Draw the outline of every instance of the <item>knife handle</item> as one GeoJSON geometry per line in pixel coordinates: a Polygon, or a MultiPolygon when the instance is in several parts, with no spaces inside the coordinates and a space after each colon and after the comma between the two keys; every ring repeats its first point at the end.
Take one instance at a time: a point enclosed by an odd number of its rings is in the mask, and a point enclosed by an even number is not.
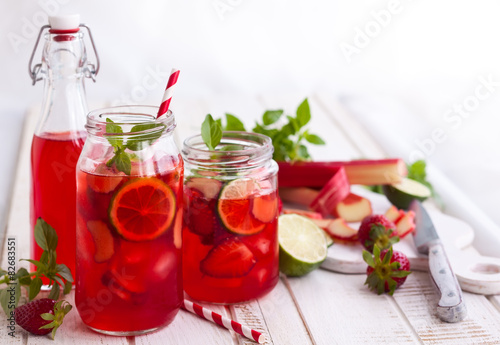
{"type": "Polygon", "coordinates": [[[463,320],[467,313],[460,286],[455,275],[452,270],[442,244],[440,240],[436,240],[429,244],[429,266],[431,277],[439,291],[440,295],[440,299],[438,303],[437,312],[439,318],[444,321],[449,322],[458,322],[463,320]]]}

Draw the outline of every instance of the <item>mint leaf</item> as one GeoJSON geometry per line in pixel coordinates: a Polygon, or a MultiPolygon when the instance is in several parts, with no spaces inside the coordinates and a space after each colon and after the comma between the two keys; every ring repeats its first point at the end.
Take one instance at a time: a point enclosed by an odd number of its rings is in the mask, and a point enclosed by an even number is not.
{"type": "Polygon", "coordinates": [[[1,290],[0,291],[0,304],[6,315],[10,315],[10,311],[8,307],[9,297],[9,291],[8,293],[7,289],[3,289],[1,290]]]}
{"type": "Polygon", "coordinates": [[[63,295],[64,293],[65,295],[70,293],[72,289],[72,283],[70,281],[66,281],[64,285],[63,295]]]}
{"type": "Polygon", "coordinates": [[[305,136],[306,141],[307,141],[312,144],[319,145],[325,145],[325,142],[318,136],[314,134],[310,134],[308,132],[305,136]]]}
{"type": "Polygon", "coordinates": [[[20,268],[17,273],[13,276],[14,279],[18,279],[18,280],[21,285],[27,285],[29,286],[31,282],[31,278],[29,272],[24,268],[20,268]]]}
{"type": "Polygon", "coordinates": [[[58,266],[57,264],[56,272],[62,277],[69,282],[73,282],[74,281],[70,270],[69,269],[65,264],[59,264],[58,266]]]}
{"type": "MultiPolygon", "coordinates": [[[[118,125],[114,124],[114,123],[110,118],[106,118],[106,123],[107,121],[106,128],[106,133],[109,134],[122,134],[123,132],[122,128],[118,125]]],[[[107,139],[110,144],[117,149],[123,147],[123,142],[122,138],[118,138],[115,136],[106,136],[107,139]]]]}
{"type": "Polygon", "coordinates": [[[263,115],[263,124],[267,126],[272,124],[278,121],[284,111],[282,110],[267,110],[263,115]]]}
{"type": "Polygon", "coordinates": [[[59,298],[60,292],[60,286],[55,282],[54,282],[51,289],[50,294],[49,292],[48,298],[55,300],[56,300],[59,298]]]}
{"type": "Polygon", "coordinates": [[[30,302],[32,300],[37,296],[40,291],[42,284],[42,279],[38,277],[35,277],[31,282],[30,286],[29,287],[29,298],[30,302]]]}
{"type": "Polygon", "coordinates": [[[310,121],[311,117],[310,108],[308,103],[308,99],[306,98],[299,106],[296,113],[297,114],[296,118],[299,126],[302,127],[304,126],[310,121]]]}
{"type": "Polygon", "coordinates": [[[227,113],[225,114],[226,118],[226,125],[224,129],[224,130],[231,131],[246,131],[244,125],[241,120],[240,120],[235,116],[231,114],[227,113]]]}
{"type": "Polygon", "coordinates": [[[207,114],[201,128],[201,135],[204,142],[207,146],[209,150],[214,151],[216,146],[219,144],[222,137],[222,133],[221,126],[214,120],[210,114],[207,114]]]}
{"type": "Polygon", "coordinates": [[[58,242],[58,238],[56,233],[54,229],[47,223],[41,218],[38,218],[34,230],[34,235],[36,243],[45,251],[52,251],[56,249],[58,242]]]}
{"type": "Polygon", "coordinates": [[[166,126],[162,124],[149,123],[145,124],[140,124],[135,126],[131,129],[130,133],[145,131],[160,127],[162,127],[161,131],[158,129],[149,133],[142,133],[135,138],[131,138],[127,141],[126,148],[127,148],[133,151],[137,151],[141,150],[150,145],[159,138],[160,138],[166,128],[166,126]]]}
{"type": "Polygon", "coordinates": [[[128,175],[130,175],[131,171],[131,160],[129,154],[123,151],[118,151],[112,159],[114,164],[115,164],[116,169],[123,172],[128,175]]]}

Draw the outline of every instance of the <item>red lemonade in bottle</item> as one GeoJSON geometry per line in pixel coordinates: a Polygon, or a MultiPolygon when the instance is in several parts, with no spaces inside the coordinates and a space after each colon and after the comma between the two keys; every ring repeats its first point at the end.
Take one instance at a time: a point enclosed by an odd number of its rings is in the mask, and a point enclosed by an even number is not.
{"type": "MultiPolygon", "coordinates": [[[[37,219],[41,217],[57,231],[59,243],[63,243],[57,248],[58,262],[67,264],[71,272],[75,273],[75,247],[67,244],[75,243],[76,183],[76,165],[85,140],[85,132],[62,132],[58,133],[44,133],[39,136],[35,135],[33,138],[31,155],[32,173],[32,179],[31,200],[32,204],[31,215],[31,224],[35,224],[37,219]]],[[[39,258],[43,251],[39,246],[32,245],[32,258],[39,258]]],[[[35,243],[33,232],[31,243],[35,243]]]]}
{"type": "MultiPolygon", "coordinates": [[[[31,259],[39,261],[43,251],[36,243],[34,237],[34,228],[38,218],[42,219],[54,228],[58,236],[57,263],[66,265],[75,276],[76,190],[76,166],[86,138],[85,119],[87,112],[84,83],[85,77],[95,77],[100,66],[88,63],[83,34],[78,15],[59,15],[49,17],[49,25],[41,28],[30,62],[30,75],[34,84],[40,80],[44,80],[44,94],[40,117],[34,132],[31,150],[31,194],[30,217],[32,234],[31,243],[31,259]],[[32,66],[38,45],[43,42],[42,62],[32,66]]],[[[43,277],[42,282],[48,286],[51,282],[43,277]]]]}

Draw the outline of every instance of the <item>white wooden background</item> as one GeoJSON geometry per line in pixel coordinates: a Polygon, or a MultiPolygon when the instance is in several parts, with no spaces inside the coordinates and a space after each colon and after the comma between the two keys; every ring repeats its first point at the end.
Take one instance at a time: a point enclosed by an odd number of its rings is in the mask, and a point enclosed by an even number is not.
{"type": "MultiPolygon", "coordinates": [[[[449,324],[441,322],[435,315],[436,294],[427,273],[413,272],[403,287],[392,296],[377,296],[364,286],[364,275],[345,275],[319,269],[304,277],[296,278],[281,277],[277,287],[267,296],[247,304],[227,307],[209,305],[211,309],[267,334],[266,344],[428,344],[500,344],[500,296],[486,296],[463,293],[468,310],[468,317],[463,323],[449,324]]],[[[59,330],[55,342],[63,344],[221,344],[253,344],[253,342],[181,310],[172,324],[156,333],[137,337],[114,337],[101,335],[90,331],[83,325],[76,310],[72,310],[59,330]]],[[[311,130],[324,138],[328,144],[324,147],[315,147],[310,151],[317,160],[344,160],[360,158],[378,158],[386,156],[374,138],[371,138],[359,123],[341,109],[335,99],[323,96],[314,95],[309,98],[312,112],[311,130]]],[[[222,97],[194,101],[175,99],[172,104],[178,122],[177,137],[179,145],[186,136],[199,132],[199,127],[205,115],[210,113],[217,117],[229,112],[244,118],[248,129],[266,109],[284,108],[287,113],[293,113],[304,97],[300,95],[277,95],[252,99],[222,97]]],[[[17,258],[29,258],[29,150],[36,113],[28,116],[20,149],[16,180],[5,235],[17,238],[17,258]]],[[[15,338],[9,338],[6,318],[0,316],[0,344],[54,344],[51,338],[32,336],[17,326],[15,338]]],[[[6,268],[5,244],[2,253],[1,267],[6,268]]],[[[74,305],[73,293],[67,299],[74,305]]]]}

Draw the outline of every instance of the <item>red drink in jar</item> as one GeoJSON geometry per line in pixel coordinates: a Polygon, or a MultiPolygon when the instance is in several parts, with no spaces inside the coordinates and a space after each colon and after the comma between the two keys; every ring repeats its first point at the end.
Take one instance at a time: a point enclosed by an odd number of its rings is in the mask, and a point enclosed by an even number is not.
{"type": "Polygon", "coordinates": [[[76,305],[84,323],[94,330],[111,335],[135,335],[150,332],[170,323],[178,312],[183,300],[181,250],[182,240],[183,161],[173,145],[172,132],[174,126],[173,115],[169,114],[170,119],[155,120],[153,115],[149,116],[137,114],[154,114],[157,108],[151,107],[135,107],[132,111],[118,107],[89,113],[87,128],[90,134],[80,158],[77,176],[77,252],[76,305]],[[105,123],[110,119],[125,132],[111,138],[106,137],[114,129],[105,123]]]}
{"type": "Polygon", "coordinates": [[[244,141],[232,151],[206,151],[211,163],[208,167],[204,155],[200,152],[199,137],[189,138],[184,144],[183,154],[186,164],[186,182],[184,188],[183,266],[184,286],[186,293],[196,300],[217,303],[237,303],[251,300],[263,296],[274,288],[279,278],[279,249],[277,231],[278,203],[276,188],[276,163],[271,160],[272,149],[267,137],[241,132],[225,132],[221,146],[227,141],[233,145],[240,141],[244,141]]]}

